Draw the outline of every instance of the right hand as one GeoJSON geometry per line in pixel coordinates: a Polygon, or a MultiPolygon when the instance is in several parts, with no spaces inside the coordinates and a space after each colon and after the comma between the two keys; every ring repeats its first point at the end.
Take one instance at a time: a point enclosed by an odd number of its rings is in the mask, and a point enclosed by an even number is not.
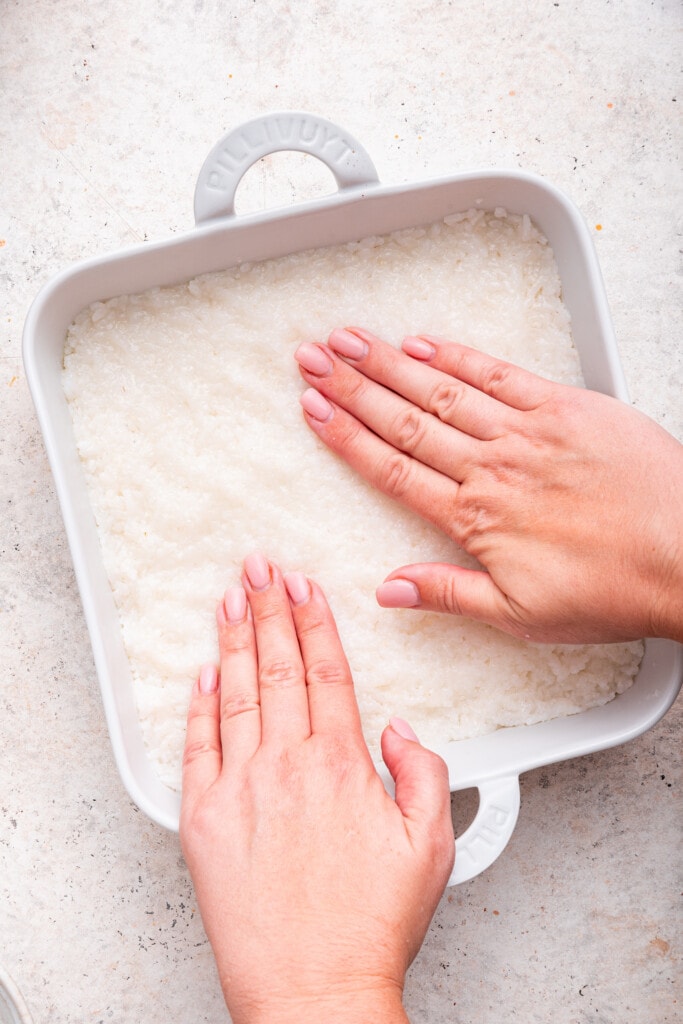
{"type": "Polygon", "coordinates": [[[378,601],[385,607],[414,607],[449,612],[483,620],[513,635],[540,642],[581,643],[620,641],[653,635],[683,640],[683,446],[647,417],[613,398],[584,389],[556,384],[475,350],[427,336],[404,339],[402,353],[361,328],[333,330],[327,345],[303,344],[296,353],[303,379],[313,388],[301,397],[308,425],[325,444],[375,486],[434,523],[482,564],[484,572],[436,562],[397,567],[378,590],[378,601]]]}
{"type": "Polygon", "coordinates": [[[217,612],[221,667],[205,666],[191,697],[184,760],[180,837],[234,1024],[407,1023],[401,1000],[405,972],[421,944],[453,865],[454,849],[447,767],[441,758],[421,745],[407,723],[393,718],[381,737],[382,756],[395,782],[395,800],[387,792],[370,757],[364,738],[352,678],[331,613],[320,587],[299,573],[283,575],[259,554],[247,557],[241,586],[229,589],[217,612]]]}

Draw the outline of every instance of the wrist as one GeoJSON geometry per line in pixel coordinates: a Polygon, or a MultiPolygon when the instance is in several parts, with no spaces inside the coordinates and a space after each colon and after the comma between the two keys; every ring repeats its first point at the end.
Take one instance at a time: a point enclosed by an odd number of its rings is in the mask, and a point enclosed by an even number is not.
{"type": "Polygon", "coordinates": [[[654,495],[660,495],[651,512],[651,527],[644,535],[656,557],[654,577],[656,581],[650,619],[650,636],[676,640],[683,643],[683,478],[681,474],[683,446],[669,437],[669,461],[662,459],[661,480],[654,495]]]}
{"type": "Polygon", "coordinates": [[[680,539],[670,549],[669,558],[664,561],[656,593],[653,602],[650,620],[650,636],[676,640],[683,643],[683,529],[680,530],[680,539]]]}
{"type": "Polygon", "coordinates": [[[266,1000],[242,1013],[231,1007],[230,1001],[226,1000],[235,1024],[319,1024],[323,1021],[327,1024],[366,1024],[370,1021],[376,1021],[382,1024],[410,1024],[402,1003],[402,990],[397,986],[389,986],[381,989],[371,988],[364,990],[330,992],[304,996],[292,993],[291,997],[281,997],[276,1000],[266,1000]]]}
{"type": "Polygon", "coordinates": [[[670,590],[661,596],[652,615],[652,627],[649,636],[671,639],[683,644],[683,578],[676,581],[670,590]]]}

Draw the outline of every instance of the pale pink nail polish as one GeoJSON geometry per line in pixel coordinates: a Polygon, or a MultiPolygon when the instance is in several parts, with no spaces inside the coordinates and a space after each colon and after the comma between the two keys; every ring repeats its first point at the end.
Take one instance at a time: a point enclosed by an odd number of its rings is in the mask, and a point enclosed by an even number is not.
{"type": "Polygon", "coordinates": [[[430,343],[421,338],[409,336],[403,339],[402,348],[405,353],[417,359],[426,360],[432,359],[436,352],[436,348],[430,343]]]}
{"type": "Polygon", "coordinates": [[[411,581],[403,579],[395,579],[381,584],[376,591],[376,598],[381,607],[392,608],[407,608],[418,607],[421,603],[420,593],[416,585],[411,581]]]}
{"type": "Polygon", "coordinates": [[[397,733],[404,738],[419,743],[419,740],[416,734],[410,725],[404,720],[398,717],[392,717],[389,723],[390,727],[397,733]]]}
{"type": "Polygon", "coordinates": [[[319,347],[313,344],[307,343],[302,343],[296,351],[294,356],[298,363],[305,369],[318,376],[324,376],[330,374],[333,368],[333,363],[329,356],[319,347]]]}
{"type": "Polygon", "coordinates": [[[318,392],[312,388],[305,391],[300,397],[300,403],[305,411],[314,419],[324,423],[328,422],[332,417],[334,410],[333,406],[318,392]]]}
{"type": "Polygon", "coordinates": [[[266,559],[260,552],[249,554],[244,562],[244,568],[249,581],[253,589],[257,591],[263,590],[270,586],[271,580],[270,568],[266,559]]]}
{"type": "Polygon", "coordinates": [[[331,332],[328,341],[331,348],[340,355],[356,360],[363,358],[368,353],[368,343],[346,329],[338,328],[331,332]]]}
{"type": "Polygon", "coordinates": [[[202,666],[199,676],[199,689],[201,694],[209,694],[213,693],[217,690],[218,682],[218,676],[216,666],[208,663],[202,666]]]}
{"type": "Polygon", "coordinates": [[[236,586],[227,589],[224,596],[224,605],[227,621],[232,624],[241,622],[246,618],[247,602],[246,593],[242,586],[236,586]]]}
{"type": "Polygon", "coordinates": [[[303,573],[299,572],[292,572],[284,575],[284,581],[287,592],[293,604],[298,606],[305,603],[310,596],[311,591],[309,581],[303,573]]]}

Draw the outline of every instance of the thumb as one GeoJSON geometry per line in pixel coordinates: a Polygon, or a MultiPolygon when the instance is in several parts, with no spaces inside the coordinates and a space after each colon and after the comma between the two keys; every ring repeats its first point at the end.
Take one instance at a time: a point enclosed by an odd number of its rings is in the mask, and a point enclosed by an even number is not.
{"type": "Polygon", "coordinates": [[[430,828],[437,824],[446,826],[451,843],[453,838],[450,811],[450,792],[447,766],[441,757],[421,745],[409,724],[399,718],[392,718],[389,725],[384,731],[381,738],[382,757],[395,783],[395,801],[404,817],[412,823],[430,828]]]}
{"type": "Polygon", "coordinates": [[[386,608],[418,608],[422,610],[439,611],[485,621],[510,632],[510,606],[508,600],[486,571],[467,569],[447,563],[422,563],[405,566],[393,571],[377,589],[376,596],[379,605],[386,608]]]}

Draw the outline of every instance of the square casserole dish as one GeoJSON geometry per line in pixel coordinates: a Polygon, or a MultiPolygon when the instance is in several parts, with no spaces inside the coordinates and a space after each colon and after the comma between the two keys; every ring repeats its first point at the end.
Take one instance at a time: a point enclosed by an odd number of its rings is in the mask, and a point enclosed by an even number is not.
{"type": "MultiPolygon", "coordinates": [[[[548,240],[554,252],[586,386],[628,401],[598,263],[586,225],[569,199],[542,178],[517,171],[476,170],[418,184],[381,186],[369,155],[350,134],[319,116],[293,112],[267,115],[248,122],[224,137],[209,154],[200,172],[195,195],[195,227],[180,237],[81,262],[57,275],[40,292],[28,312],[23,339],[24,365],[55,481],[90,636],[115,760],[129,795],[154,821],[172,830],[178,827],[180,796],[159,780],[145,750],[118,616],[104,567],[96,528],[61,380],[64,345],[68,328],[79,311],[94,301],[181,283],[196,276],[299,251],[329,246],[426,224],[474,207],[529,215],[548,240]],[[316,156],[332,170],[339,190],[328,197],[287,208],[238,217],[234,212],[234,194],[243,175],[256,160],[278,150],[295,150],[316,156]]],[[[540,724],[510,728],[442,746],[453,790],[477,787],[480,803],[474,821],[457,841],[457,858],[450,884],[465,881],[485,869],[502,852],[514,829],[519,809],[519,773],[622,743],[651,728],[671,706],[683,682],[683,648],[672,641],[647,639],[644,659],[633,686],[602,707],[540,724]]],[[[383,766],[377,766],[389,789],[392,782],[383,766]]]]}

